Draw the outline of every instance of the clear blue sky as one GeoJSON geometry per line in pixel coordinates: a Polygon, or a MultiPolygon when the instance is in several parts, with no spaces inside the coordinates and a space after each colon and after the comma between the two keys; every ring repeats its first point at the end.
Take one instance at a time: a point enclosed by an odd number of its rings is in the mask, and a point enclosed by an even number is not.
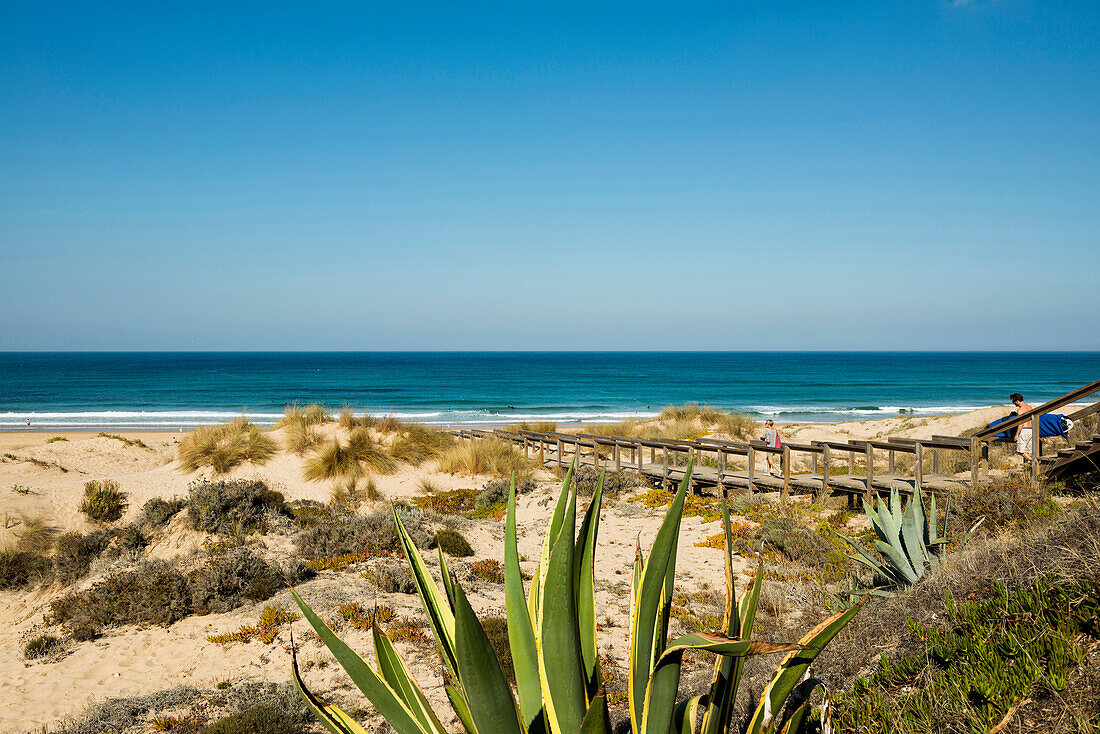
{"type": "Polygon", "coordinates": [[[837,3],[366,3],[4,3],[0,17],[0,349],[837,349],[1100,348],[1100,3],[1034,0],[887,2],[837,3]]]}

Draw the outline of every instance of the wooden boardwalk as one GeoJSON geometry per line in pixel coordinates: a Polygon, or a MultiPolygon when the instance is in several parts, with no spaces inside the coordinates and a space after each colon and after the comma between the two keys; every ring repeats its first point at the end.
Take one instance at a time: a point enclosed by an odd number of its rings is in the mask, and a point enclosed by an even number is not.
{"type": "MultiPolygon", "coordinates": [[[[1100,433],[1054,457],[1041,457],[1042,442],[1039,436],[1039,417],[1100,390],[1100,379],[1040,406],[993,429],[985,429],[970,437],[936,436],[921,439],[890,437],[880,440],[816,441],[809,444],[789,443],[777,449],[758,441],[741,442],[707,438],[676,440],[576,433],[465,429],[452,432],[462,438],[472,440],[493,437],[521,446],[526,456],[536,456],[545,467],[586,466],[613,471],[632,470],[657,481],[666,489],[680,482],[690,461],[693,465],[691,481],[694,493],[713,488],[720,495],[730,488],[756,492],[777,492],[783,501],[792,493],[809,493],[821,498],[829,494],[847,496],[851,504],[858,497],[893,491],[912,492],[916,486],[933,493],[960,487],[977,487],[988,475],[988,446],[995,434],[1018,425],[1033,425],[1036,447],[1032,470],[1038,478],[1041,466],[1057,469],[1079,465],[1094,466],[1100,459],[1100,433]],[[762,455],[776,458],[783,471],[778,476],[758,469],[762,455]],[[792,456],[802,454],[810,471],[792,474],[792,456]],[[907,475],[898,471],[898,455],[911,457],[912,473],[907,475]],[[950,474],[945,467],[965,465],[968,471],[950,474]],[[931,472],[924,471],[930,453],[931,472]]],[[[1100,401],[1069,416],[1077,421],[1100,411],[1100,401]]]]}

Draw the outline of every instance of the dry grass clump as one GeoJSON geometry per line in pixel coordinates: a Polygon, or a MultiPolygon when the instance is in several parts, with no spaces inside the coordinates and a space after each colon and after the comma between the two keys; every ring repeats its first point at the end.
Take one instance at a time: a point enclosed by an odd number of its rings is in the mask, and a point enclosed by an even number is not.
{"type": "Polygon", "coordinates": [[[50,560],[41,554],[9,547],[0,549],[0,590],[11,589],[18,589],[48,579],[50,574],[50,560]]]}
{"type": "Polygon", "coordinates": [[[276,423],[276,427],[289,427],[294,425],[309,426],[319,425],[332,420],[332,414],[322,405],[315,403],[302,406],[296,403],[285,406],[283,417],[276,423]]]}
{"type": "Polygon", "coordinates": [[[736,439],[750,439],[755,437],[756,423],[751,417],[738,413],[725,411],[711,406],[701,405],[697,403],[687,403],[679,406],[669,406],[662,411],[659,416],[660,420],[670,422],[698,422],[706,426],[715,428],[718,433],[726,434],[736,439]]]}
{"type": "Polygon", "coordinates": [[[345,404],[338,415],[339,425],[346,430],[350,431],[356,428],[370,428],[375,425],[376,419],[367,412],[360,416],[356,416],[351,406],[345,404]]]}
{"type": "Polygon", "coordinates": [[[526,431],[546,433],[547,432],[556,432],[558,427],[557,423],[553,421],[522,421],[507,427],[509,430],[516,431],[526,430],[526,431]]]}
{"type": "Polygon", "coordinates": [[[224,473],[245,462],[261,465],[267,462],[276,452],[276,445],[273,439],[243,416],[224,424],[200,427],[186,436],[180,444],[178,452],[181,464],[186,471],[194,471],[208,466],[217,474],[224,473]]]}
{"type": "Polygon", "coordinates": [[[344,508],[350,512],[354,512],[360,507],[366,495],[359,485],[359,477],[347,477],[337,481],[330,493],[329,504],[333,506],[344,508]]]}
{"type": "Polygon", "coordinates": [[[501,439],[490,438],[486,439],[465,441],[445,451],[439,458],[439,470],[451,474],[484,475],[502,477],[510,477],[514,474],[518,480],[529,478],[534,470],[534,463],[511,444],[501,439]]]}
{"type": "Polygon", "coordinates": [[[301,423],[292,423],[287,428],[285,436],[285,446],[287,450],[299,456],[304,456],[320,444],[324,439],[315,427],[301,423]]]}
{"type": "Polygon", "coordinates": [[[307,460],[304,469],[305,478],[312,481],[357,478],[363,476],[366,470],[382,474],[392,473],[396,468],[396,461],[386,452],[385,448],[374,440],[367,429],[355,429],[351,434],[346,445],[341,443],[337,437],[324,443],[314,456],[307,460]]]}
{"type": "Polygon", "coordinates": [[[455,444],[455,438],[446,432],[415,423],[402,423],[399,431],[400,435],[394,440],[390,448],[390,454],[397,460],[415,466],[420,464],[429,459],[436,457],[455,444]]]}
{"type": "Polygon", "coordinates": [[[949,532],[956,537],[970,528],[981,517],[985,517],[985,526],[998,528],[1028,526],[1039,520],[1049,519],[1059,512],[1059,507],[1052,498],[1051,488],[1022,475],[1013,475],[994,479],[975,487],[966,485],[953,488],[948,494],[950,501],[949,532]]]}
{"type": "Polygon", "coordinates": [[[85,483],[83,497],[80,509],[91,521],[101,524],[105,524],[119,519],[127,506],[126,493],[121,491],[117,482],[113,480],[94,480],[85,483]]]}

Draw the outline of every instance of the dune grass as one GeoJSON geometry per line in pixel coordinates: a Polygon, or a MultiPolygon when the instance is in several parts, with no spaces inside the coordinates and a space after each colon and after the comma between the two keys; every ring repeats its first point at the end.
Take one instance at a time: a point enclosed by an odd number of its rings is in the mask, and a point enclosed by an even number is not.
{"type": "Polygon", "coordinates": [[[284,415],[276,424],[275,428],[288,427],[295,425],[310,426],[318,425],[332,420],[332,414],[322,405],[314,403],[303,406],[297,403],[293,403],[284,407],[284,415]]]}
{"type": "Polygon", "coordinates": [[[521,422],[508,426],[508,430],[519,431],[523,430],[535,432],[556,432],[558,427],[557,423],[553,421],[521,421],[521,422]]]}
{"type": "Polygon", "coordinates": [[[276,452],[275,441],[246,418],[242,416],[228,423],[196,428],[181,441],[178,452],[181,464],[186,471],[194,471],[207,466],[218,474],[224,473],[245,462],[261,465],[267,462],[276,452]]]}
{"type": "Polygon", "coordinates": [[[322,443],[323,438],[314,426],[299,422],[288,424],[285,436],[285,444],[287,450],[299,456],[303,456],[322,443]]]}
{"type": "Polygon", "coordinates": [[[359,416],[355,415],[353,408],[349,405],[345,404],[340,411],[338,415],[338,421],[340,426],[346,430],[350,431],[356,428],[372,428],[377,420],[367,412],[359,416]]]}
{"type": "Polygon", "coordinates": [[[121,491],[117,482],[113,480],[93,480],[85,483],[83,497],[79,510],[95,523],[104,524],[118,520],[127,507],[127,494],[121,491]]]}
{"type": "Polygon", "coordinates": [[[442,453],[439,458],[439,470],[451,474],[485,475],[500,477],[510,477],[514,473],[518,480],[530,477],[535,464],[509,443],[499,439],[490,438],[480,440],[463,442],[442,453]]]}
{"type": "Polygon", "coordinates": [[[416,423],[403,423],[400,430],[400,434],[393,442],[390,448],[390,453],[396,460],[416,466],[428,459],[437,457],[444,451],[454,445],[455,441],[454,437],[443,431],[416,423]]]}
{"type": "Polygon", "coordinates": [[[369,471],[382,474],[392,473],[396,468],[398,462],[386,452],[385,448],[375,441],[367,429],[354,429],[349,437],[348,443],[344,444],[337,438],[324,442],[314,455],[307,460],[304,469],[304,475],[307,480],[315,481],[339,479],[346,480],[359,478],[369,471]]]}

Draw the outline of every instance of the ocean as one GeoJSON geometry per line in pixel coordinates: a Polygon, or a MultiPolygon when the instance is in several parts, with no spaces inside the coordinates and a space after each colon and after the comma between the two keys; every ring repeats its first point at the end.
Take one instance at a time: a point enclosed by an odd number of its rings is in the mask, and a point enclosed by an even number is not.
{"type": "Polygon", "coordinates": [[[322,403],[336,410],[346,404],[357,410],[443,425],[490,426],[525,420],[553,420],[560,424],[604,422],[654,415],[667,405],[696,402],[785,422],[806,421],[827,422],[892,416],[904,411],[917,416],[1008,404],[1008,393],[1019,391],[1035,405],[1100,377],[1100,352],[1051,353],[933,352],[912,353],[834,352],[525,352],[143,353],[0,353],[0,430],[22,429],[29,418],[34,429],[177,429],[223,421],[243,413],[264,426],[275,421],[288,403],[322,403]]]}

